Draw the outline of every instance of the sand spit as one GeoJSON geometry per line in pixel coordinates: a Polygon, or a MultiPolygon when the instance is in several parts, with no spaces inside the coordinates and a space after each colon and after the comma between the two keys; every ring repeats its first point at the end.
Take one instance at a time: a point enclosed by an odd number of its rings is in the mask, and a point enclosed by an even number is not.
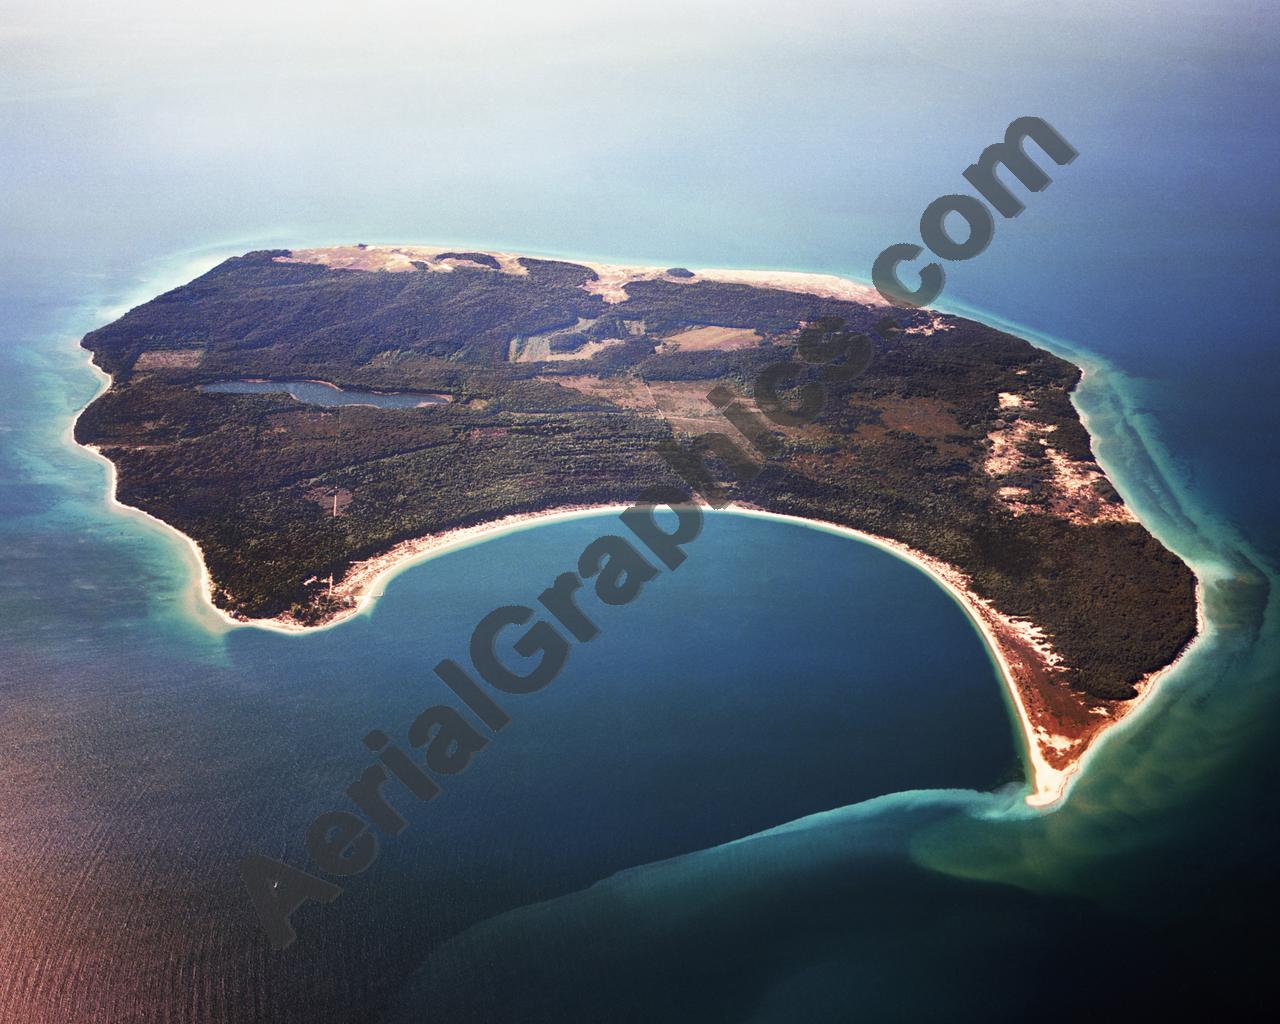
{"type": "MultiPolygon", "coordinates": [[[[1027,804],[1043,808],[1059,802],[1078,773],[1084,755],[1106,730],[1144,704],[1204,630],[1203,590],[1197,580],[1197,632],[1176,659],[1137,683],[1139,697],[1126,703],[1100,704],[1052,679],[1061,671],[1060,660],[1038,625],[1003,614],[972,591],[969,580],[960,570],[898,542],[836,524],[738,506],[732,513],[788,521],[861,540],[890,552],[930,575],[964,608],[982,634],[994,658],[1021,727],[1031,776],[1027,804]]],[[[243,619],[216,607],[214,585],[201,549],[194,540],[151,514],[118,501],[116,466],[94,446],[85,446],[109,466],[108,505],[121,511],[142,516],[181,537],[196,558],[204,601],[228,627],[260,628],[295,635],[330,628],[370,609],[392,577],[410,566],[452,550],[545,523],[625,510],[625,505],[582,505],[508,516],[489,522],[405,540],[376,557],[354,564],[332,586],[332,594],[345,605],[322,623],[304,624],[285,616],[268,619],[243,619]]],[[[870,287],[829,275],[774,271],[702,270],[687,278],[658,268],[587,263],[600,277],[584,286],[613,302],[623,301],[628,282],[660,278],[680,282],[711,280],[746,284],[884,305],[870,287]]],[[[292,252],[284,261],[320,263],[340,269],[407,272],[453,272],[457,265],[476,265],[472,261],[438,257],[459,247],[345,246],[292,252]]],[[[499,273],[527,273],[514,253],[486,253],[499,263],[499,273]]],[[[110,387],[110,377],[94,366],[104,383],[95,398],[110,387]]],[[[1072,480],[1071,492],[1081,490],[1085,481],[1072,480]]],[[[1001,453],[1012,463],[1012,450],[1001,453]]],[[[998,475],[1003,465],[988,467],[998,475]]]]}
{"type": "MultiPolygon", "coordinates": [[[[961,605],[981,632],[995,660],[1022,731],[1031,778],[1027,804],[1047,808],[1059,800],[1078,771],[1081,757],[1108,727],[1129,714],[1150,696],[1159,680],[1177,661],[1139,682],[1139,698],[1124,705],[1112,705],[1102,710],[1084,707],[1087,729],[1066,727],[1045,698],[1046,678],[1057,672],[1059,659],[1036,625],[1004,615],[970,589],[968,578],[958,569],[900,543],[837,524],[739,506],[728,513],[791,522],[860,540],[888,551],[930,575],[961,605]],[[1064,727],[1076,735],[1061,735],[1064,727]]],[[[248,619],[235,616],[213,604],[214,586],[198,543],[150,514],[120,503],[115,494],[116,476],[114,464],[92,448],[112,469],[108,500],[114,507],[141,515],[183,538],[200,566],[200,590],[208,606],[230,627],[260,628],[293,636],[331,628],[370,609],[393,577],[405,569],[447,552],[535,526],[600,514],[621,513],[627,505],[580,505],[507,516],[493,521],[403,541],[380,555],[352,565],[332,589],[333,596],[348,603],[324,622],[306,625],[284,615],[268,619],[248,619]]],[[[1068,691],[1082,706],[1090,702],[1068,691]]],[[[1066,690],[1049,682],[1053,690],[1066,690]]]]}

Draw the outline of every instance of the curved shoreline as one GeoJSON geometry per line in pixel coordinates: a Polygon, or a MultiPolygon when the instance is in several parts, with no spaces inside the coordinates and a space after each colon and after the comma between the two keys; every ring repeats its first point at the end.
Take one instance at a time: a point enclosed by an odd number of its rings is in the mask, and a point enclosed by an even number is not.
{"type": "MultiPolygon", "coordinates": [[[[529,273],[519,259],[548,259],[588,268],[597,275],[597,279],[582,286],[585,291],[598,295],[610,304],[626,300],[625,287],[628,283],[660,279],[680,284],[700,280],[747,285],[758,288],[770,288],[885,307],[887,303],[874,287],[839,275],[803,271],[718,268],[690,268],[693,277],[672,276],[667,272],[674,268],[649,265],[625,264],[565,257],[536,257],[494,248],[483,253],[495,258],[501,266],[494,272],[521,275],[529,273]]],[[[344,245],[290,249],[288,256],[275,258],[281,262],[320,264],[335,269],[405,273],[422,271],[414,263],[414,256],[434,260],[458,247],[403,244],[369,244],[364,246],[344,245]]],[[[453,272],[450,264],[438,264],[427,268],[427,272],[453,272]]]]}
{"type": "MultiPolygon", "coordinates": [[[[400,542],[381,554],[350,565],[340,582],[335,584],[335,592],[352,598],[353,604],[322,622],[311,625],[294,622],[284,615],[271,618],[241,618],[219,607],[214,600],[214,585],[202,549],[196,540],[171,524],[143,509],[125,503],[118,498],[118,468],[96,445],[79,443],[74,436],[75,424],[83,413],[83,407],[65,432],[72,447],[89,452],[108,467],[106,502],[109,508],[127,515],[137,515],[181,540],[194,557],[198,570],[198,590],[205,607],[229,628],[255,628],[286,635],[297,636],[332,628],[369,610],[381,594],[379,589],[404,570],[439,555],[506,534],[550,522],[577,518],[610,511],[623,512],[629,505],[583,505],[508,516],[467,527],[458,528],[400,542]]],[[[100,378],[100,389],[86,404],[85,409],[111,386],[112,377],[92,362],[90,355],[89,366],[100,378]]]]}
{"type": "MultiPolygon", "coordinates": [[[[1034,722],[1024,690],[1034,694],[1035,672],[1052,672],[1056,657],[1038,635],[1037,627],[1002,614],[968,588],[968,578],[957,569],[899,542],[834,523],[741,506],[724,510],[733,514],[781,520],[859,540],[886,551],[929,575],[961,606],[982,635],[1020,725],[1030,779],[1026,804],[1043,809],[1058,803],[1079,773],[1083,762],[1104,734],[1147,702],[1161,679],[1177,665],[1205,631],[1203,583],[1196,574],[1196,631],[1173,660],[1137,683],[1138,697],[1117,706],[1116,715],[1080,741],[1083,745],[1064,766],[1055,767],[1047,760],[1042,743],[1057,740],[1034,722]]],[[[74,441],[74,426],[88,406],[110,388],[113,379],[87,356],[92,370],[101,377],[101,387],[76,416],[69,431],[73,444],[90,451],[109,466],[108,506],[138,514],[172,532],[184,542],[196,560],[204,604],[229,628],[252,627],[293,636],[334,627],[371,609],[386,584],[403,570],[442,554],[537,525],[626,510],[625,504],[576,505],[506,516],[492,521],[404,540],[379,555],[350,565],[330,592],[350,600],[350,606],[317,624],[303,624],[285,616],[266,619],[242,619],[216,606],[213,581],[200,546],[194,539],[149,512],[119,501],[117,466],[96,447],[74,441]]],[[[787,271],[699,270],[698,277],[868,301],[869,286],[831,275],[787,271]]],[[[624,288],[627,282],[665,275],[662,268],[574,261],[599,273],[601,294],[624,288]]],[[[372,246],[368,249],[446,251],[435,247],[372,246]]],[[[498,253],[502,257],[514,261],[514,254],[498,253]]]]}
{"type": "MultiPolygon", "coordinates": [[[[1124,705],[1124,713],[1098,732],[1066,768],[1054,768],[1044,757],[1022,688],[1031,682],[1012,667],[1016,658],[1010,646],[1010,632],[1018,631],[1018,625],[968,589],[962,572],[902,543],[834,523],[748,507],[731,507],[716,513],[780,521],[857,540],[889,553],[929,576],[961,607],[984,640],[1019,726],[1029,777],[1026,804],[1045,809],[1060,801],[1079,772],[1085,756],[1111,727],[1127,718],[1155,692],[1157,682],[1177,665],[1204,630],[1203,587],[1196,578],[1197,632],[1174,660],[1139,683],[1139,696],[1124,705]]],[[[199,545],[194,539],[150,513],[121,502],[116,495],[117,475],[115,465],[95,447],[81,444],[109,466],[108,505],[120,511],[136,513],[183,539],[199,567],[199,591],[206,605],[228,628],[259,628],[292,637],[330,629],[371,610],[387,584],[400,573],[443,554],[536,526],[625,511],[627,504],[582,505],[511,515],[484,523],[402,541],[381,555],[353,564],[334,590],[353,599],[353,604],[320,624],[306,625],[280,617],[268,619],[241,619],[216,606],[213,600],[213,582],[199,545]]]]}

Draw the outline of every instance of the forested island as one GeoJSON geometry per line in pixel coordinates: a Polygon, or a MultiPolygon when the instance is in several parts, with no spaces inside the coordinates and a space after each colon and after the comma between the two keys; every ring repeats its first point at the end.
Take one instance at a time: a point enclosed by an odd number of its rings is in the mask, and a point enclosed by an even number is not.
{"type": "MultiPolygon", "coordinates": [[[[806,287],[802,276],[624,268],[429,247],[348,246],[308,251],[261,251],[234,258],[84,337],[83,343],[112,384],[77,420],[76,439],[107,456],[118,469],[118,497],[175,527],[198,543],[212,580],[211,600],[234,617],[317,625],[343,613],[352,597],[327,583],[413,539],[544,510],[632,501],[654,484],[689,488],[660,452],[711,431],[734,432],[707,394],[719,385],[753,411],[753,384],[767,366],[792,359],[806,332],[869,333],[887,311],[853,289],[806,287]],[[319,406],[280,393],[220,393],[206,388],[225,381],[321,381],[343,391],[442,396],[419,407],[319,406]]],[[[857,374],[818,374],[828,398],[812,423],[771,425],[769,439],[735,437],[762,465],[749,479],[711,458],[730,499],[745,506],[851,527],[923,557],[970,599],[1004,658],[1034,754],[1060,773],[1196,635],[1195,577],[1128,510],[1095,461],[1087,433],[1069,397],[1081,371],[1069,362],[986,325],[925,310],[895,310],[900,330],[875,335],[869,364],[857,374]]]]}

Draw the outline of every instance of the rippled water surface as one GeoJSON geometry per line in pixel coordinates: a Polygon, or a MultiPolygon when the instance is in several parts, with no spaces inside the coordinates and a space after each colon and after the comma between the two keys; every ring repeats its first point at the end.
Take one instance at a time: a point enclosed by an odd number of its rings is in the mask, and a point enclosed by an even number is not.
{"type": "Polygon", "coordinates": [[[1165,999],[1240,1011],[1260,992],[1255,931],[1273,920],[1277,698],[1276,359],[1276,16],[1269,6],[1174,3],[1150,8],[907,5],[894,13],[851,5],[528,5],[495,20],[458,8],[314,8],[304,20],[264,8],[124,16],[19,3],[1,38],[0,146],[8,176],[0,222],[11,250],[0,268],[0,740],[0,1022],[139,1021],[1063,1020],[1127,1015],[1165,999]],[[1088,367],[1078,398],[1103,462],[1130,504],[1205,582],[1207,632],[1147,707],[1096,750],[1066,803],[1047,815],[1023,807],[1016,737],[988,655],[960,610],[925,577],[881,552],[812,529],[713,515],[686,563],[625,608],[600,608],[601,636],[577,648],[555,687],[512,703],[512,722],[430,806],[404,809],[410,824],[333,903],[301,908],[296,946],[276,954],[259,933],[237,866],[251,852],[305,867],[304,830],[372,760],[360,737],[377,728],[399,738],[422,706],[449,698],[429,667],[464,653],[471,625],[496,604],[529,601],[608,523],[591,518],[511,534],[422,564],[392,580],[370,614],[302,639],[224,626],[201,602],[189,547],[160,525],[107,504],[107,466],[69,441],[70,422],[101,385],[75,341],[86,331],[235,253],[337,242],[423,242],[673,266],[781,267],[865,276],[881,247],[916,237],[919,214],[1017,115],[1043,115],[1080,151],[975,260],[949,265],[944,305],[1008,325],[1088,367]]]}

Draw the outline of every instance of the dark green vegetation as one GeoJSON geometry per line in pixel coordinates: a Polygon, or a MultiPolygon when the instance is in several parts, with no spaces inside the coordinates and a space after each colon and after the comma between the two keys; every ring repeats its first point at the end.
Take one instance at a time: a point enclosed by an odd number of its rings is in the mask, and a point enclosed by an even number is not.
{"type": "Polygon", "coordinates": [[[494,269],[499,269],[500,265],[499,261],[489,254],[477,252],[444,252],[439,254],[438,259],[444,260],[449,259],[464,260],[494,269]]]}
{"type": "MultiPolygon", "coordinates": [[[[237,257],[86,336],[83,343],[115,381],[76,424],[77,440],[99,446],[119,467],[119,498],[171,523],[202,545],[220,605],[244,616],[289,615],[314,622],[332,611],[305,580],[335,574],[401,540],[523,512],[576,504],[632,501],[651,484],[682,484],[657,452],[675,433],[733,429],[696,404],[717,383],[744,395],[764,366],[792,358],[801,326],[827,317],[847,330],[869,331],[884,309],[785,291],[685,278],[631,283],[624,303],[611,304],[581,287],[596,278],[588,267],[554,261],[522,259],[527,275],[501,272],[470,252],[452,273],[333,270],[318,264],[275,262],[276,252],[237,257]],[[198,384],[229,377],[320,378],[344,387],[449,392],[455,402],[424,409],[314,408],[280,395],[203,394],[198,384]],[[755,329],[763,339],[758,347],[726,350],[657,349],[665,338],[699,325],[755,329]],[[511,339],[567,331],[550,348],[563,356],[590,342],[617,339],[590,359],[508,363],[511,339]]],[[[1094,472],[1089,439],[1067,395],[1080,375],[1074,366],[1021,340],[967,320],[942,317],[943,330],[878,338],[871,366],[854,380],[830,382],[824,413],[809,427],[779,429],[780,452],[754,479],[730,483],[734,500],[847,525],[900,541],[960,568],[998,609],[1042,626],[1069,667],[1071,684],[1101,698],[1131,697],[1133,681],[1170,660],[1194,632],[1193,575],[1138,524],[1061,510],[1043,443],[1023,440],[1024,464],[998,479],[983,469],[992,434],[1019,419],[1045,429],[1055,451],[1094,472]],[[1017,485],[1029,510],[1016,515],[996,489],[1017,485]],[[1024,408],[1001,408],[1000,393],[1027,397],[1024,408]]],[[[932,313],[900,312],[903,327],[928,325],[932,313]]],[[[1117,499],[1100,478],[1093,484],[1100,506],[1117,499]]]]}

